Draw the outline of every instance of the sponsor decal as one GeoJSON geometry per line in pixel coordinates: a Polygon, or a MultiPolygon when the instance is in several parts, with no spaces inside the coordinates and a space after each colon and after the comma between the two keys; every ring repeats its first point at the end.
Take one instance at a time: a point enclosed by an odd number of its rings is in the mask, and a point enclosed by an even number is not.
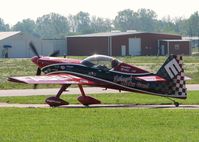
{"type": "Polygon", "coordinates": [[[61,71],[62,70],[65,70],[66,67],[64,66],[60,66],[61,71]]]}
{"type": "Polygon", "coordinates": [[[135,87],[135,83],[133,82],[132,81],[132,77],[130,76],[131,77],[126,77],[120,76],[116,75],[118,76],[114,76],[113,82],[118,83],[125,86],[135,87]]]}
{"type": "Polygon", "coordinates": [[[146,89],[150,88],[149,87],[149,83],[145,84],[138,82],[137,84],[136,82],[136,87],[146,89]]]}
{"type": "Polygon", "coordinates": [[[177,59],[174,59],[172,60],[164,66],[165,69],[171,79],[172,79],[182,71],[182,68],[181,68],[176,60],[177,59]]]}
{"type": "Polygon", "coordinates": [[[122,85],[132,87],[136,87],[146,89],[150,88],[149,87],[149,83],[145,84],[140,82],[133,82],[132,80],[132,76],[128,77],[118,76],[119,75],[115,76],[114,77],[113,82],[118,83],[122,85]]]}
{"type": "Polygon", "coordinates": [[[96,76],[96,73],[94,72],[88,72],[88,75],[92,76],[96,76]]]}
{"type": "Polygon", "coordinates": [[[131,68],[127,66],[122,65],[120,68],[120,70],[126,72],[130,72],[131,68]]]}

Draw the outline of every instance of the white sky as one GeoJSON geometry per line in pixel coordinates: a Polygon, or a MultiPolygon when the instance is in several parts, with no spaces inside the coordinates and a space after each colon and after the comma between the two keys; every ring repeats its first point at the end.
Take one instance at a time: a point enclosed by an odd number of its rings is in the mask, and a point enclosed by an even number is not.
{"type": "Polygon", "coordinates": [[[46,14],[53,12],[60,14],[64,16],[68,16],[69,14],[76,15],[79,11],[88,12],[92,16],[94,15],[100,17],[113,19],[119,11],[126,9],[130,9],[136,11],[141,8],[145,8],[154,10],[157,14],[159,19],[166,16],[170,15],[172,18],[177,17],[182,17],[187,18],[196,11],[199,11],[199,0],[0,0],[0,16],[4,21],[6,23],[13,25],[17,22],[23,19],[30,18],[34,20],[38,17],[40,17],[46,14]]]}

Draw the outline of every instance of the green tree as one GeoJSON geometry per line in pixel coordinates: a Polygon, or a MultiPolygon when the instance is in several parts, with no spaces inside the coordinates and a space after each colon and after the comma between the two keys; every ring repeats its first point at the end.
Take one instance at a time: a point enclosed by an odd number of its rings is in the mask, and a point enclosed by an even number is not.
{"type": "Polygon", "coordinates": [[[120,30],[124,32],[128,30],[135,30],[136,28],[137,17],[136,13],[133,12],[135,11],[128,9],[118,12],[118,14],[115,18],[114,23],[115,29],[116,29],[120,30]]]}
{"type": "Polygon", "coordinates": [[[111,30],[111,20],[107,19],[105,19],[93,16],[91,19],[91,32],[95,33],[100,32],[110,32],[111,30]]]}
{"type": "Polygon", "coordinates": [[[75,16],[71,15],[68,16],[68,20],[70,31],[71,33],[75,33],[77,29],[77,24],[78,24],[75,18],[75,16]]]}
{"type": "Polygon", "coordinates": [[[194,12],[194,14],[192,14],[188,20],[189,27],[188,30],[188,34],[191,36],[199,36],[199,16],[198,12],[194,12]]]}
{"type": "Polygon", "coordinates": [[[62,38],[68,34],[69,30],[69,26],[67,18],[58,14],[52,13],[51,13],[47,15],[43,15],[42,17],[37,18],[36,25],[36,32],[41,36],[39,37],[46,38],[62,38]]]}
{"type": "Polygon", "coordinates": [[[181,17],[178,17],[174,19],[175,27],[175,32],[182,35],[188,35],[188,26],[189,28],[188,24],[188,20],[181,17]]]}
{"type": "Polygon", "coordinates": [[[176,27],[175,23],[174,23],[172,18],[170,16],[166,16],[168,17],[165,17],[158,21],[157,31],[160,32],[168,33],[175,34],[176,33],[175,29],[176,27]]]}
{"type": "Polygon", "coordinates": [[[22,22],[17,22],[17,24],[15,24],[12,28],[13,31],[20,31],[34,35],[36,35],[35,31],[36,25],[34,21],[34,20],[29,19],[26,19],[22,20],[22,22]]]}
{"type": "Polygon", "coordinates": [[[81,33],[79,34],[84,34],[91,33],[91,27],[90,29],[91,23],[91,19],[90,21],[89,13],[84,12],[80,11],[77,15],[74,16],[74,19],[76,27],[76,32],[81,33]]]}
{"type": "Polygon", "coordinates": [[[138,19],[138,23],[137,21],[138,25],[136,26],[138,26],[138,30],[150,32],[152,32],[156,31],[157,15],[153,10],[147,9],[140,9],[137,11],[138,19]]]}
{"type": "Polygon", "coordinates": [[[134,10],[127,9],[126,10],[120,11],[116,17],[115,16],[114,24],[115,28],[122,31],[133,30],[143,31],[147,31],[150,32],[155,31],[155,29],[157,22],[157,17],[156,13],[152,10],[148,9],[140,9],[136,12],[132,11],[134,10]]]}
{"type": "Polygon", "coordinates": [[[4,23],[4,20],[0,18],[0,31],[8,31],[9,29],[9,25],[4,23]]]}

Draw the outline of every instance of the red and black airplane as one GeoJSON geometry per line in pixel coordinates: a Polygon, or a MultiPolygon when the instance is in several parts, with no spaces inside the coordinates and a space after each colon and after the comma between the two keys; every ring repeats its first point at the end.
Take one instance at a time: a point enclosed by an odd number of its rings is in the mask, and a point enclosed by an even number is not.
{"type": "MultiPolygon", "coordinates": [[[[165,62],[156,73],[152,73],[145,70],[129,64],[127,64],[112,57],[103,55],[96,55],[90,56],[83,60],[70,59],[53,57],[45,56],[40,56],[32,43],[29,44],[35,54],[38,55],[32,58],[32,62],[38,66],[38,68],[36,76],[11,77],[7,80],[18,83],[37,84],[60,84],[61,87],[56,96],[50,97],[46,99],[46,103],[54,107],[62,105],[68,105],[69,103],[61,99],[60,96],[71,84],[77,84],[81,92],[81,96],[78,99],[80,103],[84,105],[98,104],[102,103],[96,99],[85,94],[82,85],[96,86],[106,88],[115,89],[120,91],[124,91],[137,92],[147,94],[160,96],[165,97],[172,98],[187,99],[187,91],[185,81],[185,77],[183,67],[182,56],[170,55],[165,62]],[[43,75],[40,73],[43,72],[43,75]]],[[[174,100],[171,100],[174,102],[175,106],[179,106],[179,103],[174,100]]],[[[56,52],[51,55],[57,54],[56,52]]]]}

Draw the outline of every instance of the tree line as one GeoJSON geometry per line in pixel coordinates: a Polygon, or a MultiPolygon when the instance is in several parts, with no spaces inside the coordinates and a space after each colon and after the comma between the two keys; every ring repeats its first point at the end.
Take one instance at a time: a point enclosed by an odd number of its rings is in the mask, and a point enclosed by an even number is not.
{"type": "Polygon", "coordinates": [[[104,32],[109,32],[115,30],[124,32],[130,30],[142,31],[147,32],[158,32],[164,33],[179,34],[185,36],[199,36],[199,16],[198,11],[194,12],[188,19],[180,17],[172,18],[169,16],[165,17],[160,20],[157,19],[157,13],[150,9],[140,9],[136,11],[129,9],[124,9],[126,10],[119,11],[117,15],[113,20],[90,15],[89,13],[81,11],[75,15],[70,15],[66,17],[56,13],[52,13],[38,17],[35,21],[31,19],[25,19],[16,23],[15,25],[11,26],[5,23],[3,19],[0,18],[0,31],[20,31],[34,35],[41,38],[62,38],[68,35],[87,34],[91,33],[104,32]]]}

